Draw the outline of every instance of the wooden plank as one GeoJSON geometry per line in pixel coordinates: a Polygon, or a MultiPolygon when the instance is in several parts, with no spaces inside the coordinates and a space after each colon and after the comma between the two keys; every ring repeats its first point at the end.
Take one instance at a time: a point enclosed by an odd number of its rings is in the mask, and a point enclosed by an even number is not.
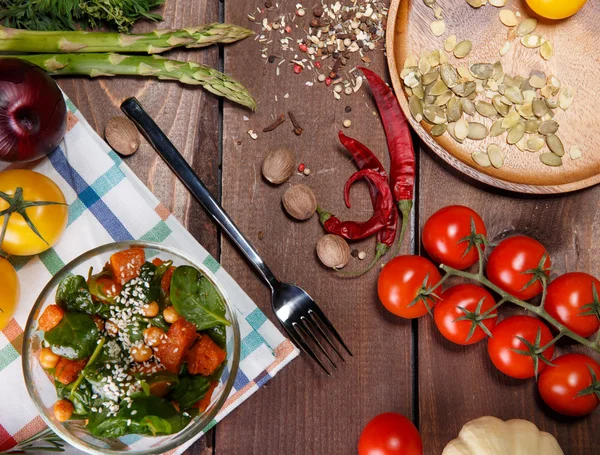
{"type": "MultiPolygon", "coordinates": [[[[212,192],[218,195],[220,182],[219,177],[219,99],[200,88],[192,88],[174,82],[151,79],[115,77],[94,79],[72,78],[59,80],[59,84],[102,138],[106,123],[113,116],[123,115],[119,107],[124,98],[135,96],[191,164],[212,192]]],[[[211,254],[217,257],[219,250],[217,232],[215,225],[146,141],[142,141],[142,145],[136,154],[124,160],[159,199],[188,229],[211,254]]],[[[162,12],[165,19],[158,27],[179,28],[218,21],[219,5],[217,1],[199,2],[184,0],[168,0],[162,12]]],[[[218,47],[199,50],[188,49],[172,51],[168,54],[170,58],[199,62],[217,68],[219,61],[218,47]]],[[[213,431],[187,451],[189,455],[207,455],[212,453],[213,431]]],[[[135,27],[134,32],[145,32],[153,30],[158,25],[151,23],[140,23],[135,27]]]]}
{"type": "MultiPolygon", "coordinates": [[[[360,431],[370,418],[383,411],[396,411],[410,416],[412,407],[411,386],[411,324],[389,315],[377,301],[375,271],[360,279],[343,281],[319,265],[315,252],[316,242],[323,232],[315,216],[304,224],[292,221],[281,209],[281,195],[290,184],[305,183],[313,189],[320,204],[344,217],[368,219],[372,208],[365,188],[354,189],[352,211],[344,207],[342,193],[344,182],[356,169],[338,145],[337,138],[343,119],[350,118],[353,123],[346,133],[366,143],[387,163],[387,155],[384,135],[367,89],[336,102],[331,90],[316,81],[313,87],[306,86],[307,74],[295,75],[287,62],[280,66],[281,76],[277,77],[273,66],[260,58],[260,45],[251,39],[225,49],[225,70],[248,86],[259,102],[255,115],[225,102],[224,114],[223,201],[226,209],[280,279],[301,284],[323,308],[356,354],[330,378],[324,376],[304,355],[295,361],[220,424],[217,429],[216,454],[347,454],[355,452],[360,431]],[[261,178],[260,168],[263,157],[271,149],[283,146],[293,148],[298,162],[303,162],[313,171],[309,177],[294,175],[289,182],[279,187],[267,185],[261,178]],[[300,137],[294,136],[289,120],[270,134],[260,132],[276,116],[292,109],[305,131],[300,137]],[[251,129],[260,133],[254,142],[246,132],[251,129]],[[353,109],[348,115],[344,111],[347,105],[353,109]]],[[[274,320],[267,289],[230,244],[223,242],[222,263],[270,319],[274,320]]],[[[249,24],[246,14],[256,8],[256,3],[248,1],[226,9],[225,22],[249,24]]],[[[382,73],[385,66],[383,52],[370,54],[374,61],[373,69],[382,73]]],[[[371,241],[357,245],[371,256],[375,242],[371,241]]],[[[282,10],[293,14],[295,2],[280,2],[282,10]]],[[[364,266],[364,262],[353,259],[352,267],[364,266]]],[[[357,55],[349,65],[356,65],[357,55]]],[[[297,30],[292,36],[301,38],[297,30]]]]}
{"type": "MultiPolygon", "coordinates": [[[[503,419],[523,418],[534,422],[542,429],[556,436],[566,455],[597,455],[598,440],[597,429],[600,424],[600,413],[581,419],[562,418],[552,414],[541,401],[534,380],[521,381],[511,379],[496,370],[487,356],[487,345],[485,341],[470,347],[454,346],[440,334],[430,317],[419,320],[418,345],[420,426],[427,454],[440,454],[446,443],[456,436],[463,424],[475,418],[490,415],[503,419]]],[[[554,273],[559,274],[568,271],[583,271],[596,275],[600,273],[599,248],[595,234],[600,226],[600,213],[589,208],[597,207],[600,197],[600,187],[559,197],[526,197],[494,190],[461,176],[432,154],[422,151],[421,156],[420,176],[419,221],[421,228],[429,216],[442,207],[453,204],[467,205],[480,213],[486,222],[491,240],[512,231],[530,235],[544,243],[552,256],[554,273]]],[[[559,353],[574,350],[576,346],[560,344],[559,353]]],[[[504,316],[516,312],[503,307],[501,312],[504,316]]]]}

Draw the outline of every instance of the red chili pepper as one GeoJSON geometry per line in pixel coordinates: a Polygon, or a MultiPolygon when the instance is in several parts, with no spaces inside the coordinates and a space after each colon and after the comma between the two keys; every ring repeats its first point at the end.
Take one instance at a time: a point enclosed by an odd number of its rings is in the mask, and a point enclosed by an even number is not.
{"type": "Polygon", "coordinates": [[[390,182],[398,206],[403,216],[401,233],[396,254],[398,253],[404,237],[413,203],[415,176],[415,155],[408,120],[402,111],[394,94],[384,81],[375,72],[363,67],[359,67],[369,83],[379,111],[385,131],[391,161],[390,182]]]}
{"type": "Polygon", "coordinates": [[[343,222],[328,212],[319,207],[317,209],[322,224],[327,232],[344,237],[348,240],[358,240],[363,239],[375,234],[385,227],[391,213],[394,209],[394,204],[390,189],[386,179],[377,172],[371,169],[365,169],[359,171],[352,175],[346,184],[347,187],[352,185],[353,182],[361,178],[365,178],[375,185],[380,194],[378,198],[374,213],[368,221],[362,222],[347,221],[343,222]]]}
{"type": "MultiPolygon", "coordinates": [[[[383,165],[370,149],[360,142],[345,135],[340,130],[339,135],[340,143],[350,152],[359,170],[368,169],[372,169],[379,173],[387,182],[388,178],[383,165]]],[[[392,210],[386,224],[377,234],[376,254],[373,260],[366,268],[359,272],[339,272],[341,275],[354,277],[359,276],[369,271],[389,249],[393,244],[397,232],[398,224],[398,214],[397,210],[392,210]]],[[[372,202],[374,208],[378,206],[379,191],[373,183],[368,180],[368,186],[372,202]]],[[[346,204],[349,204],[348,198],[349,191],[345,193],[346,204]]]]}

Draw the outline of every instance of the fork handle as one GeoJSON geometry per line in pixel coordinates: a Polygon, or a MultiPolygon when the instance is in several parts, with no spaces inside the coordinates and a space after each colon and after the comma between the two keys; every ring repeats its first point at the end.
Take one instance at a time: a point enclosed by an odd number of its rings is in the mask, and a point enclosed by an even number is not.
{"type": "Polygon", "coordinates": [[[215,199],[199,177],[152,118],[146,113],[137,99],[132,97],[125,100],[121,105],[122,110],[137,126],[145,137],[193,195],[233,241],[272,289],[277,285],[278,281],[254,248],[239,230],[233,221],[215,199]]]}

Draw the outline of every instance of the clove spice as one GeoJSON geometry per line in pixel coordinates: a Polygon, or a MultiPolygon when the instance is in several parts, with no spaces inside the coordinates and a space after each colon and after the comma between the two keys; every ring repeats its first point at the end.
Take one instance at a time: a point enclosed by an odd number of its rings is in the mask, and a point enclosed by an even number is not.
{"type": "Polygon", "coordinates": [[[298,122],[294,115],[291,111],[288,111],[288,115],[293,125],[294,129],[294,133],[298,136],[302,135],[303,129],[298,122]]]}
{"type": "Polygon", "coordinates": [[[275,121],[263,129],[263,132],[269,132],[274,130],[283,123],[285,122],[285,114],[280,114],[275,121]]]}

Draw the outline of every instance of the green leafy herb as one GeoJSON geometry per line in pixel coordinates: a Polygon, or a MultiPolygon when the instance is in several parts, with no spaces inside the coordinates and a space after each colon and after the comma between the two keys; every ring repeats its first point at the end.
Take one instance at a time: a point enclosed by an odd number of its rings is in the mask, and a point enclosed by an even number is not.
{"type": "Polygon", "coordinates": [[[88,416],[90,408],[92,405],[92,392],[90,384],[86,381],[82,381],[74,391],[70,385],[65,385],[55,380],[56,391],[57,389],[57,395],[59,399],[67,399],[71,401],[74,407],[74,415],[71,419],[82,419],[88,416]]]}
{"type": "MultiPolygon", "coordinates": [[[[64,311],[75,311],[85,313],[92,315],[98,314],[105,318],[109,316],[109,305],[99,302],[95,302],[92,298],[92,294],[88,285],[84,277],[77,275],[71,275],[62,280],[58,287],[56,298],[56,302],[64,311]]],[[[96,292],[98,287],[95,283],[94,291],[96,292]]]]}
{"type": "Polygon", "coordinates": [[[211,379],[203,376],[196,375],[194,376],[185,376],[180,378],[179,383],[172,391],[172,397],[177,401],[178,401],[182,409],[187,409],[191,407],[205,396],[209,389],[211,384],[211,379]]]}
{"type": "Polygon", "coordinates": [[[45,333],[45,340],[50,346],[54,353],[72,360],[81,360],[87,358],[92,354],[96,347],[99,336],[99,331],[94,321],[91,316],[84,313],[66,312],[57,326],[45,333]]]}
{"type": "Polygon", "coordinates": [[[52,430],[46,429],[21,442],[7,451],[0,452],[0,454],[25,454],[42,453],[42,454],[51,452],[53,453],[64,452],[64,443],[61,438],[56,435],[52,430]]]}
{"type": "Polygon", "coordinates": [[[105,287],[100,283],[97,282],[103,278],[112,278],[112,274],[107,271],[102,271],[101,273],[94,275],[90,276],[87,282],[89,293],[99,301],[105,304],[114,305],[115,303],[115,296],[109,296],[105,291],[105,287]]]}
{"type": "Polygon", "coordinates": [[[199,331],[204,330],[221,325],[228,325],[232,324],[225,318],[225,304],[222,296],[210,280],[198,270],[189,266],[180,266],[175,271],[172,278],[170,295],[172,304],[180,315],[184,317],[187,321],[194,323],[199,331]]]}
{"type": "Polygon", "coordinates": [[[74,30],[78,28],[93,28],[105,25],[125,33],[138,20],[143,18],[158,22],[163,19],[159,14],[149,13],[154,9],[163,4],[165,0],[31,0],[0,0],[0,20],[5,26],[36,30],[74,30]]]}
{"type": "Polygon", "coordinates": [[[222,349],[226,350],[226,344],[227,338],[226,329],[224,325],[219,325],[206,330],[206,334],[222,349]]]}

